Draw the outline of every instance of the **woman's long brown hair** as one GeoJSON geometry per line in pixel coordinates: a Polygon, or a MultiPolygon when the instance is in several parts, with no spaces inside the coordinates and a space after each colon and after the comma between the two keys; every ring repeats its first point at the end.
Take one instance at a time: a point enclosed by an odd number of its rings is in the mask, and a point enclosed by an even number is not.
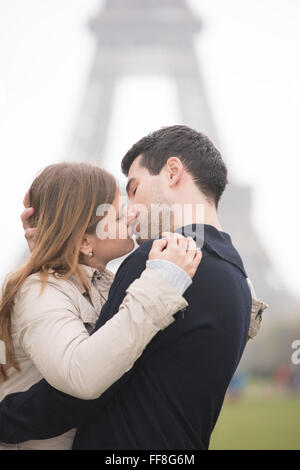
{"type": "Polygon", "coordinates": [[[41,292],[45,286],[49,275],[48,270],[52,269],[61,275],[63,279],[75,275],[84,287],[88,289],[87,277],[79,265],[80,247],[85,233],[95,233],[97,224],[101,218],[96,216],[97,207],[102,204],[112,204],[115,198],[117,186],[113,176],[101,168],[86,163],[61,163],[48,166],[36,177],[32,184],[29,192],[30,206],[34,208],[34,213],[30,220],[30,225],[37,228],[34,248],[29,259],[15,271],[9,275],[4,284],[0,306],[0,338],[4,343],[6,350],[5,366],[0,364],[0,382],[8,379],[7,371],[11,366],[20,371],[19,366],[14,356],[13,343],[11,333],[11,316],[13,312],[15,295],[29,275],[39,272],[42,281],[41,292]]]}

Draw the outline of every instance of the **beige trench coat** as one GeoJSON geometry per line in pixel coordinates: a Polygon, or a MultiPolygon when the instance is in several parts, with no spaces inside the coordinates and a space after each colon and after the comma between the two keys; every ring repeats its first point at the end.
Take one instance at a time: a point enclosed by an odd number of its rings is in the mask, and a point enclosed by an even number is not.
{"type": "MultiPolygon", "coordinates": [[[[106,269],[101,275],[93,268],[81,265],[88,276],[91,288],[91,297],[87,295],[74,277],[67,280],[58,279],[51,273],[44,292],[39,296],[41,283],[38,273],[29,276],[16,295],[14,311],[12,315],[12,333],[16,356],[21,368],[21,373],[11,368],[8,372],[10,378],[0,386],[0,401],[8,394],[26,390],[35,383],[44,378],[55,388],[81,399],[93,399],[99,396],[131,368],[155,334],[175,321],[173,314],[188,305],[185,299],[164,279],[154,270],[146,268],[140,277],[131,284],[127,290],[127,294],[118,312],[95,333],[90,336],[115,275],[106,269]]],[[[71,449],[76,430],[72,430],[56,438],[39,441],[29,441],[16,445],[0,444],[0,449],[71,449]]]]}

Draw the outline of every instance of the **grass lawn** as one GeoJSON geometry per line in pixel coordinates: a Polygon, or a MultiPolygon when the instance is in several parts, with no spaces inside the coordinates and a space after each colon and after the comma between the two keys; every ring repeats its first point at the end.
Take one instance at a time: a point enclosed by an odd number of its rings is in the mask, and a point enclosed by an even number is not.
{"type": "Polygon", "coordinates": [[[249,397],[247,395],[239,401],[235,402],[225,401],[223,408],[211,439],[210,450],[217,450],[232,449],[237,450],[243,449],[272,450],[295,449],[300,450],[300,396],[273,396],[249,397]]]}

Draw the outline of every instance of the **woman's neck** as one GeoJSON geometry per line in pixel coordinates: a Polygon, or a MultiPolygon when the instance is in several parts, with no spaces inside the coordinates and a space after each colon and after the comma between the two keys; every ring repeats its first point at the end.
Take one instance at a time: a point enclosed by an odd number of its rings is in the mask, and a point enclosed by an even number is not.
{"type": "Polygon", "coordinates": [[[84,257],[80,262],[85,265],[91,267],[95,269],[97,269],[98,272],[101,273],[106,269],[107,264],[108,263],[102,260],[97,260],[92,258],[84,257]]]}

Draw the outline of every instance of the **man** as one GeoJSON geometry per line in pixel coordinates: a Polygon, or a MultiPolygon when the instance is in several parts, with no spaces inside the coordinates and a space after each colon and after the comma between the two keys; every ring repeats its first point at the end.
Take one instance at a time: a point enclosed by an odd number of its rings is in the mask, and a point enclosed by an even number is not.
{"type": "MultiPolygon", "coordinates": [[[[187,236],[191,234],[202,248],[202,261],[194,277],[193,282],[184,295],[189,304],[186,312],[175,314],[176,321],[167,329],[157,334],[131,369],[96,400],[86,401],[76,399],[54,389],[44,379],[25,392],[10,395],[3,400],[0,410],[0,441],[13,442],[54,437],[74,427],[78,428],[73,449],[207,449],[212,431],[219,415],[227,388],[240,360],[247,341],[251,310],[251,294],[242,260],[233,245],[229,234],[222,231],[217,212],[218,204],[227,183],[227,170],[219,152],[206,136],[185,126],[172,126],[157,131],[142,139],[133,146],[122,160],[122,171],[128,178],[127,190],[130,203],[150,209],[151,203],[161,208],[162,216],[159,223],[152,224],[147,213],[140,209],[140,232],[147,221],[150,233],[160,236],[165,220],[172,214],[172,229],[187,236]],[[200,224],[197,211],[199,204],[204,210],[204,220],[200,224]],[[185,216],[183,227],[181,216],[187,204],[192,209],[185,216]]],[[[148,237],[142,234],[138,242],[145,242],[121,264],[96,325],[96,330],[117,312],[128,287],[143,272],[153,240],[144,241],[148,237]]]]}

